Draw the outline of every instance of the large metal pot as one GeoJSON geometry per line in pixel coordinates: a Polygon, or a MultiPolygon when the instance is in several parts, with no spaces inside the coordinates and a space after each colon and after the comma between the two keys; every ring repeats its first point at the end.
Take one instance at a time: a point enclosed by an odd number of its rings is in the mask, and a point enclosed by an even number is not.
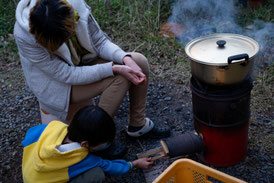
{"type": "Polygon", "coordinates": [[[217,85],[229,85],[238,83],[246,79],[251,75],[254,62],[254,56],[258,53],[259,49],[258,43],[254,40],[248,37],[236,34],[222,34],[214,34],[197,38],[188,43],[185,48],[186,54],[190,57],[191,61],[191,71],[193,76],[200,81],[204,82],[208,84],[217,85]]]}

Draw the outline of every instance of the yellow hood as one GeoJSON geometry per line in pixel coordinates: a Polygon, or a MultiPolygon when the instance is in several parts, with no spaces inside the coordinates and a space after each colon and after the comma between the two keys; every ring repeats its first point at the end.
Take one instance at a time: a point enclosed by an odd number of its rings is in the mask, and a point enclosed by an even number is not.
{"type": "Polygon", "coordinates": [[[63,141],[67,134],[67,125],[58,121],[54,121],[49,124],[41,135],[39,139],[35,144],[36,147],[33,152],[33,161],[34,169],[39,172],[44,172],[58,170],[65,168],[67,168],[72,165],[82,160],[87,156],[88,152],[87,148],[80,148],[69,151],[64,153],[60,152],[55,148],[60,145],[61,145],[63,141]]]}

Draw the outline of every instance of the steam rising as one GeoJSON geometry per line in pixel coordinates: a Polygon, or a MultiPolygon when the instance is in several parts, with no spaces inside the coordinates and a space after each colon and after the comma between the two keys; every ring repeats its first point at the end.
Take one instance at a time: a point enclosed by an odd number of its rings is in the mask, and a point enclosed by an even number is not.
{"type": "Polygon", "coordinates": [[[250,37],[254,39],[259,43],[260,47],[261,54],[265,52],[266,50],[270,53],[267,60],[264,60],[265,63],[273,62],[273,51],[272,47],[274,47],[274,23],[266,23],[262,21],[255,21],[254,24],[245,28],[240,27],[235,21],[238,9],[235,5],[235,0],[177,0],[174,4],[172,14],[169,18],[169,22],[173,22],[182,25],[185,29],[185,30],[178,39],[184,44],[185,44],[191,40],[200,36],[207,35],[214,33],[233,33],[245,35],[250,37]]]}

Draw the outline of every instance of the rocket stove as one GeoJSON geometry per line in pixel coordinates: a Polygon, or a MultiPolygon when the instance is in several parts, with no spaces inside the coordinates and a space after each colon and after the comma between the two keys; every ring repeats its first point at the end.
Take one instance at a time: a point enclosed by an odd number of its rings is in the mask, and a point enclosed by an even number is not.
{"type": "Polygon", "coordinates": [[[141,157],[145,157],[152,156],[154,160],[165,156],[172,157],[196,153],[202,161],[215,166],[230,166],[238,163],[246,156],[248,139],[248,133],[250,113],[250,96],[253,86],[251,76],[254,63],[255,57],[259,50],[259,44],[254,40],[245,36],[234,34],[220,33],[197,38],[188,43],[185,47],[186,54],[190,57],[192,78],[190,80],[190,86],[192,93],[193,122],[196,133],[188,133],[173,137],[161,142],[161,147],[156,148],[136,156],[141,157]]]}
{"type": "Polygon", "coordinates": [[[191,69],[192,77],[190,81],[190,86],[192,93],[193,115],[194,126],[197,133],[202,135],[203,141],[205,148],[201,160],[215,166],[230,166],[238,163],[246,156],[248,139],[248,132],[250,113],[250,94],[253,87],[251,76],[256,55],[259,50],[259,44],[251,38],[239,34],[219,33],[197,38],[188,43],[185,47],[186,53],[191,60],[191,69]]]}

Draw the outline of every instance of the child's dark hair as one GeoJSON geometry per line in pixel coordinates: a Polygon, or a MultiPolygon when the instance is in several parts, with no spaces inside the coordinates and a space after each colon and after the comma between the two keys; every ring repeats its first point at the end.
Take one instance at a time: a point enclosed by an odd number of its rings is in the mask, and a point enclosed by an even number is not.
{"type": "Polygon", "coordinates": [[[75,28],[76,24],[74,20],[74,11],[71,5],[67,3],[63,0],[38,0],[35,6],[31,9],[29,21],[30,33],[34,34],[36,41],[51,51],[55,51],[70,37],[75,33],[75,28]]]}
{"type": "Polygon", "coordinates": [[[88,145],[91,146],[96,146],[104,143],[113,141],[115,134],[116,128],[113,120],[104,110],[97,106],[88,106],[83,108],[77,112],[73,119],[68,128],[68,138],[73,141],[81,143],[83,141],[88,141],[88,145]]]}

